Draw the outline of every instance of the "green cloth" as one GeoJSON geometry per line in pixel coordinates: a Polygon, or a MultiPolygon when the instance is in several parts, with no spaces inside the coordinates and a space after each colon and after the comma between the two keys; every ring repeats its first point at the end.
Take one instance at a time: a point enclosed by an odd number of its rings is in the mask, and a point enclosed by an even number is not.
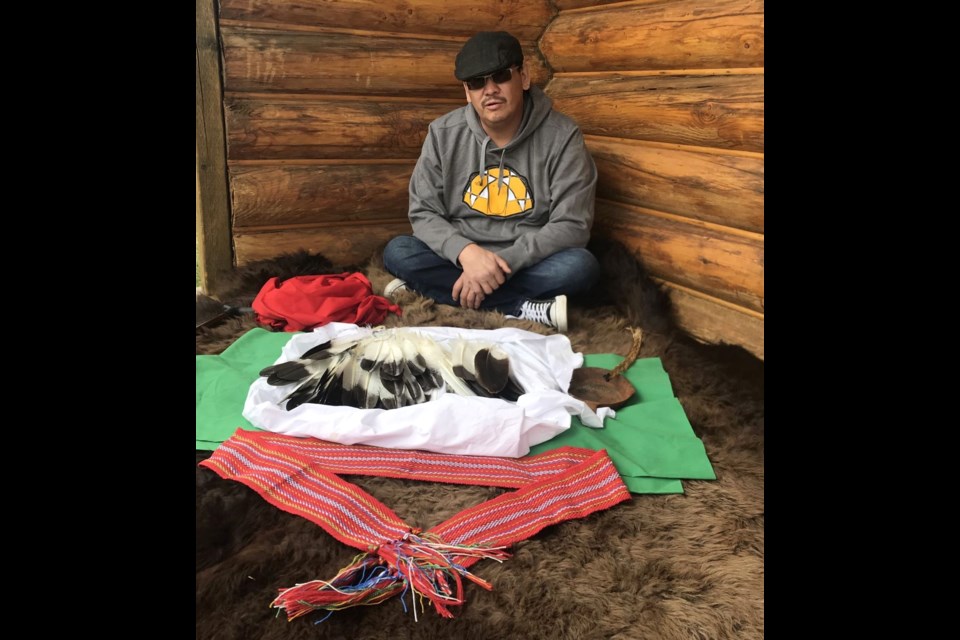
{"type": "Polygon", "coordinates": [[[259,328],[254,328],[244,334],[219,355],[212,356],[202,355],[196,356],[196,450],[214,450],[239,427],[249,430],[260,431],[241,415],[250,385],[259,377],[259,371],[271,364],[277,359],[292,334],[283,332],[275,333],[259,328]]]}
{"type": "MultiPolygon", "coordinates": [[[[617,410],[617,418],[605,418],[603,430],[584,427],[578,418],[573,418],[571,428],[548,441],[531,448],[531,455],[564,446],[581,447],[596,450],[605,448],[632,493],[683,493],[681,479],[697,479],[712,480],[716,478],[702,443],[696,436],[678,400],[674,397],[672,386],[659,358],[637,359],[624,375],[638,391],[626,405],[617,410]]],[[[612,369],[624,359],[620,356],[609,354],[587,354],[584,366],[612,369]]]]}
{"type": "MultiPolygon", "coordinates": [[[[638,359],[624,374],[637,391],[629,403],[617,411],[617,418],[605,418],[603,430],[585,427],[575,416],[569,430],[531,449],[531,455],[565,446],[606,450],[632,493],[683,493],[681,479],[711,480],[716,478],[701,441],[695,435],[678,400],[674,396],[672,386],[659,358],[638,359]]],[[[239,427],[259,431],[241,415],[249,387],[257,378],[260,370],[276,361],[292,334],[271,332],[256,327],[243,335],[218,356],[197,356],[196,449],[214,450],[239,427]]],[[[614,354],[590,354],[585,356],[585,366],[612,369],[624,359],[614,354]]]]}

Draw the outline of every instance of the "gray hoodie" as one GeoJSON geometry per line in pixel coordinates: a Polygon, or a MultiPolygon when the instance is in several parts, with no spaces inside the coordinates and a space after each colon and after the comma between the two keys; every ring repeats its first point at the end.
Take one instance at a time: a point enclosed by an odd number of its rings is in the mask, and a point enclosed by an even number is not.
{"type": "Polygon", "coordinates": [[[572,119],[552,109],[552,100],[534,85],[524,94],[524,112],[518,134],[502,150],[487,136],[472,105],[468,104],[432,121],[410,181],[409,217],[416,237],[457,266],[459,253],[472,241],[498,254],[508,263],[514,273],[562,249],[586,246],[594,218],[594,203],[597,169],[585,146],[582,134],[572,119]]]}

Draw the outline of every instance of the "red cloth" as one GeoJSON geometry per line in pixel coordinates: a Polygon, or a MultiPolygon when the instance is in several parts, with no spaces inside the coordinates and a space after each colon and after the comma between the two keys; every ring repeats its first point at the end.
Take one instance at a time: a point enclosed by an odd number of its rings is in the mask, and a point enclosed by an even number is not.
{"type": "Polygon", "coordinates": [[[291,277],[279,283],[276,276],[265,283],[252,304],[258,323],[289,332],[308,330],[332,322],[342,322],[360,325],[379,325],[385,320],[388,312],[403,315],[400,307],[381,296],[373,295],[370,282],[362,273],[348,273],[291,277]]]}

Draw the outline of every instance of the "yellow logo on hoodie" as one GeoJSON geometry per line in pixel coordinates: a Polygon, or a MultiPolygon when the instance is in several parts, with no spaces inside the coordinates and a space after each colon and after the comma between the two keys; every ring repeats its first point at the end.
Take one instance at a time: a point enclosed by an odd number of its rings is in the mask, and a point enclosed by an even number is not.
{"type": "Polygon", "coordinates": [[[533,194],[526,179],[508,167],[504,167],[501,180],[498,166],[490,166],[483,174],[473,173],[464,191],[463,200],[470,208],[488,216],[506,217],[518,214],[532,209],[534,205],[533,194]]]}

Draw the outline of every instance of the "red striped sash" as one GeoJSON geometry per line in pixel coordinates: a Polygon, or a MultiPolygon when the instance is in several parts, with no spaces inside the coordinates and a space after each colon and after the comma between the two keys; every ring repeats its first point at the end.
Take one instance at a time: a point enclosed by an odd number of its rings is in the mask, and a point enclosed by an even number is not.
{"type": "Polygon", "coordinates": [[[488,588],[492,586],[465,570],[483,557],[503,561],[507,546],[531,537],[547,526],[603,510],[631,497],[606,452],[567,447],[520,459],[452,455],[354,445],[344,445],[265,432],[238,431],[201,464],[223,477],[243,483],[282,510],[307,518],[345,544],[366,551],[330,581],[316,580],[283,590],[271,606],[286,609],[289,620],[318,609],[333,611],[363,604],[374,604],[408,591],[425,596],[443,617],[454,617],[447,607],[464,603],[461,576],[488,588]],[[336,474],[370,475],[518,489],[468,509],[423,533],[405,523],[390,509],[358,486],[340,478],[336,474]]]}

